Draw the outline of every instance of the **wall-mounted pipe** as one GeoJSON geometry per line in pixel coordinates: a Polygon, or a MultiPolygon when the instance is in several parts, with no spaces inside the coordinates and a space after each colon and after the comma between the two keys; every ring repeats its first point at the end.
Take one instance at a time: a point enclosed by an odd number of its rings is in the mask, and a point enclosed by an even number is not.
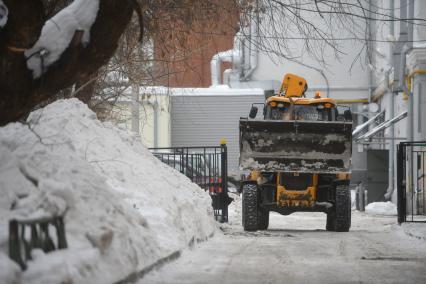
{"type": "Polygon", "coordinates": [[[394,81],[393,89],[394,95],[396,95],[403,90],[401,88],[403,82],[400,82],[401,78],[401,73],[400,75],[401,70],[404,70],[405,66],[402,67],[400,66],[402,53],[403,48],[406,43],[408,39],[407,26],[406,22],[402,19],[407,19],[407,0],[400,0],[399,29],[399,33],[398,40],[395,44],[393,50],[393,57],[392,62],[394,70],[394,74],[393,83],[394,81]]]}
{"type": "MultiPolygon", "coordinates": [[[[414,141],[414,100],[413,93],[407,88],[405,80],[401,82],[404,87],[405,92],[408,96],[407,105],[408,103],[407,110],[407,141],[414,141]]],[[[404,65],[406,62],[406,54],[412,49],[413,45],[412,41],[413,37],[413,26],[412,21],[410,24],[406,24],[408,33],[407,37],[408,41],[404,46],[403,52],[404,56],[404,65]]],[[[408,16],[405,17],[409,19],[414,19],[414,0],[408,0],[408,16]]],[[[408,155],[408,164],[407,168],[408,172],[412,172],[414,164],[414,155],[412,150],[408,155]]],[[[408,191],[413,193],[414,186],[414,182],[412,178],[408,178],[406,183],[408,186],[408,191]]],[[[414,205],[412,209],[414,212],[414,205]]]]}
{"type": "Polygon", "coordinates": [[[348,104],[363,103],[367,103],[369,102],[368,98],[361,98],[359,99],[335,99],[335,102],[338,104],[348,104]]]}
{"type": "Polygon", "coordinates": [[[382,111],[362,124],[357,126],[353,132],[352,131],[352,136],[356,136],[358,134],[363,130],[370,126],[372,122],[373,122],[379,117],[384,114],[384,111],[382,111]]]}
{"type": "MultiPolygon", "coordinates": [[[[223,83],[221,76],[221,62],[228,62],[232,63],[232,70],[240,68],[243,63],[243,54],[242,50],[245,40],[244,35],[239,31],[234,38],[234,45],[233,43],[234,48],[226,51],[220,52],[214,55],[210,63],[211,67],[211,78],[212,86],[216,86],[224,83],[228,83],[229,76],[225,78],[225,73],[224,78],[223,83]]],[[[228,71],[228,75],[232,71],[228,71]]]]}
{"type": "Polygon", "coordinates": [[[153,105],[153,112],[154,116],[153,118],[153,122],[154,148],[155,148],[159,147],[158,143],[159,139],[159,130],[158,132],[159,125],[158,121],[159,119],[159,104],[157,100],[158,99],[156,99],[153,105]]]}
{"type": "Polygon", "coordinates": [[[221,73],[221,63],[224,62],[229,62],[233,64],[234,65],[239,65],[241,60],[240,51],[238,50],[232,49],[226,51],[220,52],[214,55],[210,63],[211,67],[211,76],[212,86],[214,86],[222,84],[221,73]]]}
{"type": "Polygon", "coordinates": [[[382,123],[371,130],[365,134],[357,138],[357,140],[360,140],[367,139],[373,136],[378,133],[378,132],[383,130],[398,122],[406,117],[407,117],[407,112],[404,112],[395,117],[382,123]]]}
{"type": "MultiPolygon", "coordinates": [[[[388,186],[387,191],[384,198],[391,201],[395,186],[395,131],[395,127],[393,123],[390,127],[390,136],[393,140],[389,142],[388,161],[389,166],[388,175],[388,186]]],[[[393,84],[390,83],[390,78],[391,68],[385,74],[385,89],[384,87],[383,96],[385,93],[389,93],[390,106],[389,107],[389,119],[392,119],[395,115],[395,96],[391,89],[393,84]]],[[[389,13],[390,11],[390,18],[395,19],[395,5],[394,0],[390,0],[389,13]]],[[[389,33],[394,39],[395,35],[394,23],[392,20],[389,24],[389,33]]],[[[394,48],[394,44],[390,43],[390,54],[392,54],[394,48]]],[[[394,57],[390,55],[390,66],[393,66],[394,57]]],[[[373,96],[373,101],[377,97],[375,93],[373,96]]]]}
{"type": "Polygon", "coordinates": [[[413,20],[410,20],[414,18],[414,0],[408,0],[408,18],[409,20],[407,24],[408,28],[407,27],[408,35],[408,40],[407,45],[411,48],[413,47],[414,31],[414,27],[413,20]]]}
{"type": "Polygon", "coordinates": [[[132,83],[132,87],[131,106],[132,104],[131,111],[131,131],[136,133],[139,134],[140,132],[140,127],[139,129],[140,121],[140,114],[139,93],[139,85],[134,83],[133,85],[132,83]]]}
{"type": "MultiPolygon", "coordinates": [[[[244,71],[244,73],[243,80],[247,80],[251,78],[253,72],[254,72],[258,65],[258,44],[259,24],[258,26],[259,20],[259,16],[257,12],[256,11],[256,15],[252,15],[251,20],[249,32],[249,69],[244,71]]],[[[244,60],[245,62],[245,57],[244,60]]]]}
{"type": "MultiPolygon", "coordinates": [[[[388,175],[388,186],[387,191],[385,195],[385,199],[391,200],[395,187],[395,153],[396,155],[395,146],[395,140],[394,140],[389,142],[388,162],[389,166],[388,175]]],[[[390,88],[391,87],[390,80],[390,70],[388,70],[385,75],[385,82],[386,88],[389,93],[390,106],[389,113],[389,118],[392,119],[395,115],[395,98],[394,94],[390,88]]],[[[394,0],[391,0],[390,4],[390,8],[391,18],[395,18],[394,11],[394,0]]],[[[395,126],[393,123],[390,127],[390,138],[395,139],[395,126]]],[[[390,34],[394,37],[395,35],[394,28],[394,24],[392,21],[390,24],[390,34]]],[[[393,64],[393,56],[390,57],[391,63],[391,67],[393,64]]],[[[391,52],[393,47],[391,43],[391,52]]]]}
{"type": "Polygon", "coordinates": [[[231,77],[232,69],[225,69],[227,70],[223,71],[223,84],[226,85],[230,85],[231,77]]]}
{"type": "MultiPolygon", "coordinates": [[[[367,52],[368,60],[371,66],[373,66],[373,52],[372,54],[373,47],[373,43],[372,22],[373,13],[372,9],[373,7],[372,3],[372,0],[369,0],[368,3],[368,17],[369,17],[367,21],[368,41],[366,47],[367,45],[367,52]]],[[[372,98],[373,74],[373,70],[370,68],[368,68],[368,95],[369,101],[370,103],[372,98]]]]}
{"type": "Polygon", "coordinates": [[[241,31],[237,33],[234,39],[234,47],[233,49],[217,53],[212,58],[211,63],[211,76],[212,86],[223,84],[230,84],[231,73],[238,72],[240,81],[245,81],[250,79],[254,71],[258,65],[258,44],[259,24],[260,20],[258,10],[257,0],[251,16],[250,24],[241,31]],[[222,82],[221,75],[221,62],[231,62],[233,66],[231,70],[225,70],[222,82]]]}

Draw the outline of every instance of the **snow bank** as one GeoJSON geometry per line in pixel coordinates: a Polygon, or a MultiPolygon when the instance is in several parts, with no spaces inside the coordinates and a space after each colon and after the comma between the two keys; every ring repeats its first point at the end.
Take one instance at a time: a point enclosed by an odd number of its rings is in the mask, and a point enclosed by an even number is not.
{"type": "Polygon", "coordinates": [[[0,28],[4,27],[6,25],[8,18],[8,9],[6,5],[4,4],[2,0],[0,0],[0,28]]]}
{"type": "Polygon", "coordinates": [[[63,9],[53,17],[46,22],[42,29],[40,37],[33,47],[25,51],[25,55],[27,59],[27,67],[33,71],[33,77],[38,78],[46,71],[47,67],[59,59],[62,54],[71,42],[76,30],[83,30],[82,43],[85,45],[89,43],[90,37],[90,29],[96,18],[99,7],[99,0],[74,0],[70,5],[63,9]]]}
{"type": "Polygon", "coordinates": [[[396,205],[389,201],[387,202],[375,202],[368,204],[365,208],[366,213],[371,214],[387,215],[391,215],[392,216],[397,215],[397,209],[396,205]]]}
{"type": "Polygon", "coordinates": [[[21,270],[19,266],[15,263],[9,260],[9,258],[4,254],[0,253],[0,279],[1,283],[19,283],[21,274],[21,270]]]}
{"type": "Polygon", "coordinates": [[[28,120],[30,127],[19,122],[0,127],[0,283],[11,283],[20,277],[24,283],[111,283],[142,269],[197,240],[204,240],[213,234],[216,228],[213,220],[210,197],[183,175],[159,161],[140,143],[140,139],[109,124],[102,124],[86,106],[76,99],[59,101],[31,114],[28,120]],[[10,218],[22,217],[29,218],[62,213],[67,210],[65,221],[69,249],[56,251],[48,254],[35,250],[27,270],[21,274],[16,272],[16,265],[5,256],[7,249],[7,223],[10,218]],[[13,203],[15,210],[10,210],[13,203]]]}

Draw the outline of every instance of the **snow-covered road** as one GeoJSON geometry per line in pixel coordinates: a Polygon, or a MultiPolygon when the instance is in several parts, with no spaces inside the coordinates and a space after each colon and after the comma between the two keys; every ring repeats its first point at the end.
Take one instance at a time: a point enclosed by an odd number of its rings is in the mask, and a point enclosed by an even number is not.
{"type": "MultiPolygon", "coordinates": [[[[222,228],[224,235],[218,234],[207,242],[195,245],[193,249],[185,251],[179,259],[160,268],[146,275],[139,283],[335,283],[426,283],[426,236],[409,236],[405,231],[412,229],[411,225],[401,227],[396,224],[396,217],[373,216],[358,212],[353,212],[353,224],[349,233],[337,233],[325,231],[325,215],[321,213],[298,213],[286,217],[271,212],[270,229],[262,232],[248,233],[243,231],[239,221],[239,212],[234,210],[234,216],[230,216],[230,224],[222,228]]],[[[424,232],[426,224],[415,224],[424,232]]],[[[418,232],[418,227],[413,230],[418,232]]]]}

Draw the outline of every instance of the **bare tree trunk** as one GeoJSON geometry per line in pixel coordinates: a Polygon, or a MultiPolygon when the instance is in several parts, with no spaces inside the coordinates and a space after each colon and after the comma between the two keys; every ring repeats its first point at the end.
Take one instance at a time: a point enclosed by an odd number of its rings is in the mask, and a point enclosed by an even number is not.
{"type": "Polygon", "coordinates": [[[45,21],[44,7],[42,2],[39,0],[3,0],[4,4],[8,7],[9,13],[7,23],[3,29],[0,29],[0,51],[2,55],[6,52],[17,55],[21,54],[26,49],[32,47],[39,37],[45,21]]]}
{"type": "Polygon", "coordinates": [[[75,89],[76,90],[75,97],[77,98],[86,104],[90,107],[91,107],[90,103],[95,91],[96,83],[97,83],[98,71],[94,73],[89,77],[82,80],[81,79],[76,82],[75,89]]]}

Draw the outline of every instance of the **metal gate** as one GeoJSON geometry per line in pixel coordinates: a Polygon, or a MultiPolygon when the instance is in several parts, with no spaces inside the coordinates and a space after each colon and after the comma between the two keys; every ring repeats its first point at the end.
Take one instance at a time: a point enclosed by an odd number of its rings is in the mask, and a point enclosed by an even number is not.
{"type": "Polygon", "coordinates": [[[426,185],[426,180],[425,176],[426,170],[426,141],[419,141],[417,142],[402,142],[398,145],[397,152],[397,171],[398,217],[398,222],[426,222],[426,197],[425,193],[426,185]]]}
{"type": "Polygon", "coordinates": [[[151,148],[149,149],[159,160],[186,175],[192,181],[208,192],[212,199],[212,206],[214,210],[215,219],[221,222],[228,222],[228,206],[233,200],[228,196],[227,173],[227,145],[204,147],[182,147],[160,148],[151,148]]]}

